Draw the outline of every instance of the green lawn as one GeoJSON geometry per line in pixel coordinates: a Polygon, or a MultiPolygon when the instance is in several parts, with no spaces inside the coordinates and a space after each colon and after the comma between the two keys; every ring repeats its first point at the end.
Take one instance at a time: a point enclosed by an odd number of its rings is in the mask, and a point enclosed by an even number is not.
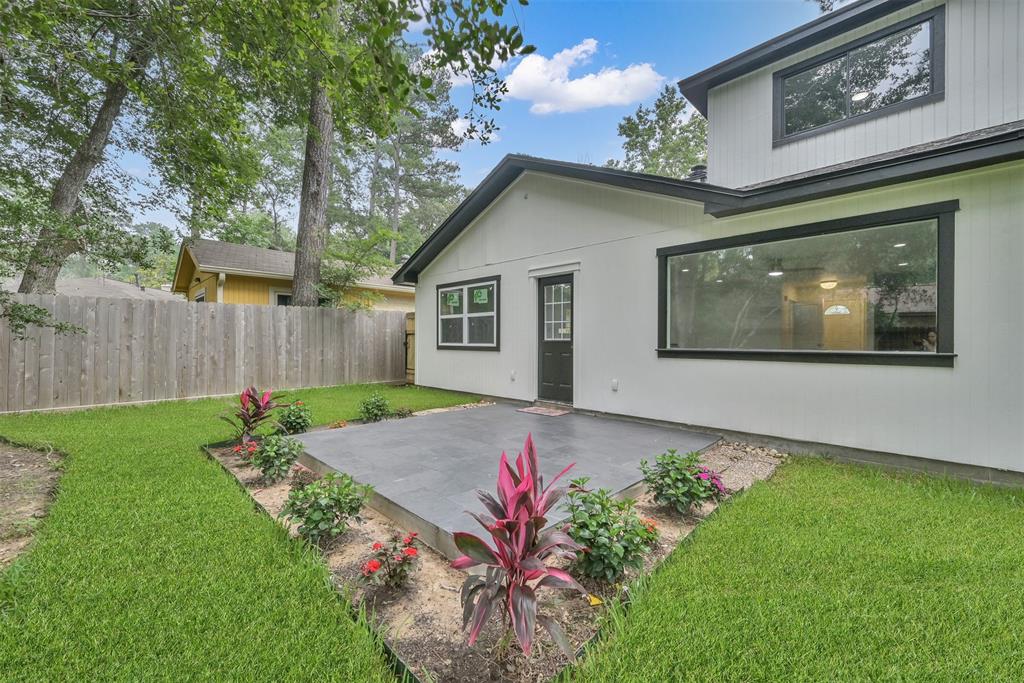
{"type": "Polygon", "coordinates": [[[875,681],[1024,681],[1024,492],[916,476],[887,474],[878,469],[834,464],[820,459],[797,459],[717,511],[642,587],[631,609],[609,625],[609,638],[593,650],[572,677],[583,681],[875,681]]]}
{"type": "MultiPolygon", "coordinates": [[[[0,417],[0,436],[27,445],[49,444],[68,455],[58,497],[30,550],[0,576],[0,680],[314,680],[373,681],[393,679],[364,627],[350,619],[329,587],[325,565],[268,518],[256,513],[250,500],[228,475],[199,451],[199,445],[230,437],[230,427],[215,418],[227,403],[226,398],[60,413],[0,417]]],[[[467,402],[467,395],[416,388],[352,386],[292,392],[311,406],[316,424],[357,417],[359,401],[375,389],[386,393],[394,406],[420,409],[467,402]]]]}

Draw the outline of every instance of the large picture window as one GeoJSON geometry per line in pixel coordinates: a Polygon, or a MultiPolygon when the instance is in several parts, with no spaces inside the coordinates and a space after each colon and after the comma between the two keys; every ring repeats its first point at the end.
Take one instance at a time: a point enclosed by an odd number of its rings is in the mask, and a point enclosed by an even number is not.
{"type": "Polygon", "coordinates": [[[941,96],[943,88],[943,12],[942,7],[776,73],[776,82],[775,142],[784,141],[853,121],[875,113],[886,113],[893,107],[926,101],[929,96],[941,96]]]}
{"type": "Polygon", "coordinates": [[[871,354],[892,359],[930,354],[933,359],[952,354],[952,258],[953,202],[780,230],[659,250],[661,287],[660,350],[666,355],[717,353],[721,355],[782,356],[795,353],[797,360],[813,360],[829,354],[871,362],[871,354]]]}
{"type": "Polygon", "coordinates": [[[438,286],[438,348],[497,350],[499,345],[499,277],[490,278],[438,286]]]}

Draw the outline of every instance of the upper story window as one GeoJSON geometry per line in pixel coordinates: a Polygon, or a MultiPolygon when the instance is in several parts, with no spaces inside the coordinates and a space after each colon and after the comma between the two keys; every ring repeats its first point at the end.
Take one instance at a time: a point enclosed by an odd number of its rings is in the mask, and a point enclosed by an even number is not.
{"type": "Polygon", "coordinates": [[[484,279],[441,285],[437,287],[438,305],[438,332],[437,347],[445,349],[499,350],[499,276],[484,279]]]}
{"type": "Polygon", "coordinates": [[[944,11],[940,7],[781,71],[775,74],[775,142],[779,143],[862,119],[867,116],[885,114],[902,107],[930,101],[943,94],[944,11]]]}

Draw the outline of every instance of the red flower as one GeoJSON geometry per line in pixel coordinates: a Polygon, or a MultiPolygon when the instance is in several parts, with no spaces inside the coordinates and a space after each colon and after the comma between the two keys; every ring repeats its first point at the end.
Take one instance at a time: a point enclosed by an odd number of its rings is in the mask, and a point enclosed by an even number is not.
{"type": "Polygon", "coordinates": [[[393,555],[393,560],[398,563],[401,563],[403,559],[401,555],[393,555]]]}
{"type": "Polygon", "coordinates": [[[368,575],[377,572],[381,567],[381,562],[375,559],[370,560],[364,565],[363,570],[364,575],[368,575]]]}
{"type": "Polygon", "coordinates": [[[404,554],[409,557],[413,557],[417,556],[418,552],[416,548],[412,547],[407,547],[402,550],[404,554]]]}
{"type": "Polygon", "coordinates": [[[242,447],[241,445],[237,445],[233,448],[233,452],[236,453],[240,453],[242,449],[242,447]]]}
{"type": "Polygon", "coordinates": [[[383,544],[379,542],[374,542],[372,545],[372,549],[375,551],[379,551],[383,548],[383,544]]]}
{"type": "Polygon", "coordinates": [[[403,539],[403,543],[408,546],[408,545],[412,545],[416,536],[419,535],[415,532],[411,532],[403,539]]]}

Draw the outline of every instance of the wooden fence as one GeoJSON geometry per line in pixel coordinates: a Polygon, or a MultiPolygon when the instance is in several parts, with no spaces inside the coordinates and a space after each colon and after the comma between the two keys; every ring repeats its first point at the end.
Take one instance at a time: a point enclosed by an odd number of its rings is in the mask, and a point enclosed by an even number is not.
{"type": "Polygon", "coordinates": [[[275,390],[364,382],[402,382],[405,378],[405,313],[392,311],[355,312],[337,309],[223,304],[18,294],[17,301],[39,305],[52,312],[57,320],[70,322],[86,330],[80,334],[55,334],[52,329],[30,327],[24,339],[14,337],[5,321],[0,321],[0,412],[134,402],[237,393],[250,384],[275,390]]]}

